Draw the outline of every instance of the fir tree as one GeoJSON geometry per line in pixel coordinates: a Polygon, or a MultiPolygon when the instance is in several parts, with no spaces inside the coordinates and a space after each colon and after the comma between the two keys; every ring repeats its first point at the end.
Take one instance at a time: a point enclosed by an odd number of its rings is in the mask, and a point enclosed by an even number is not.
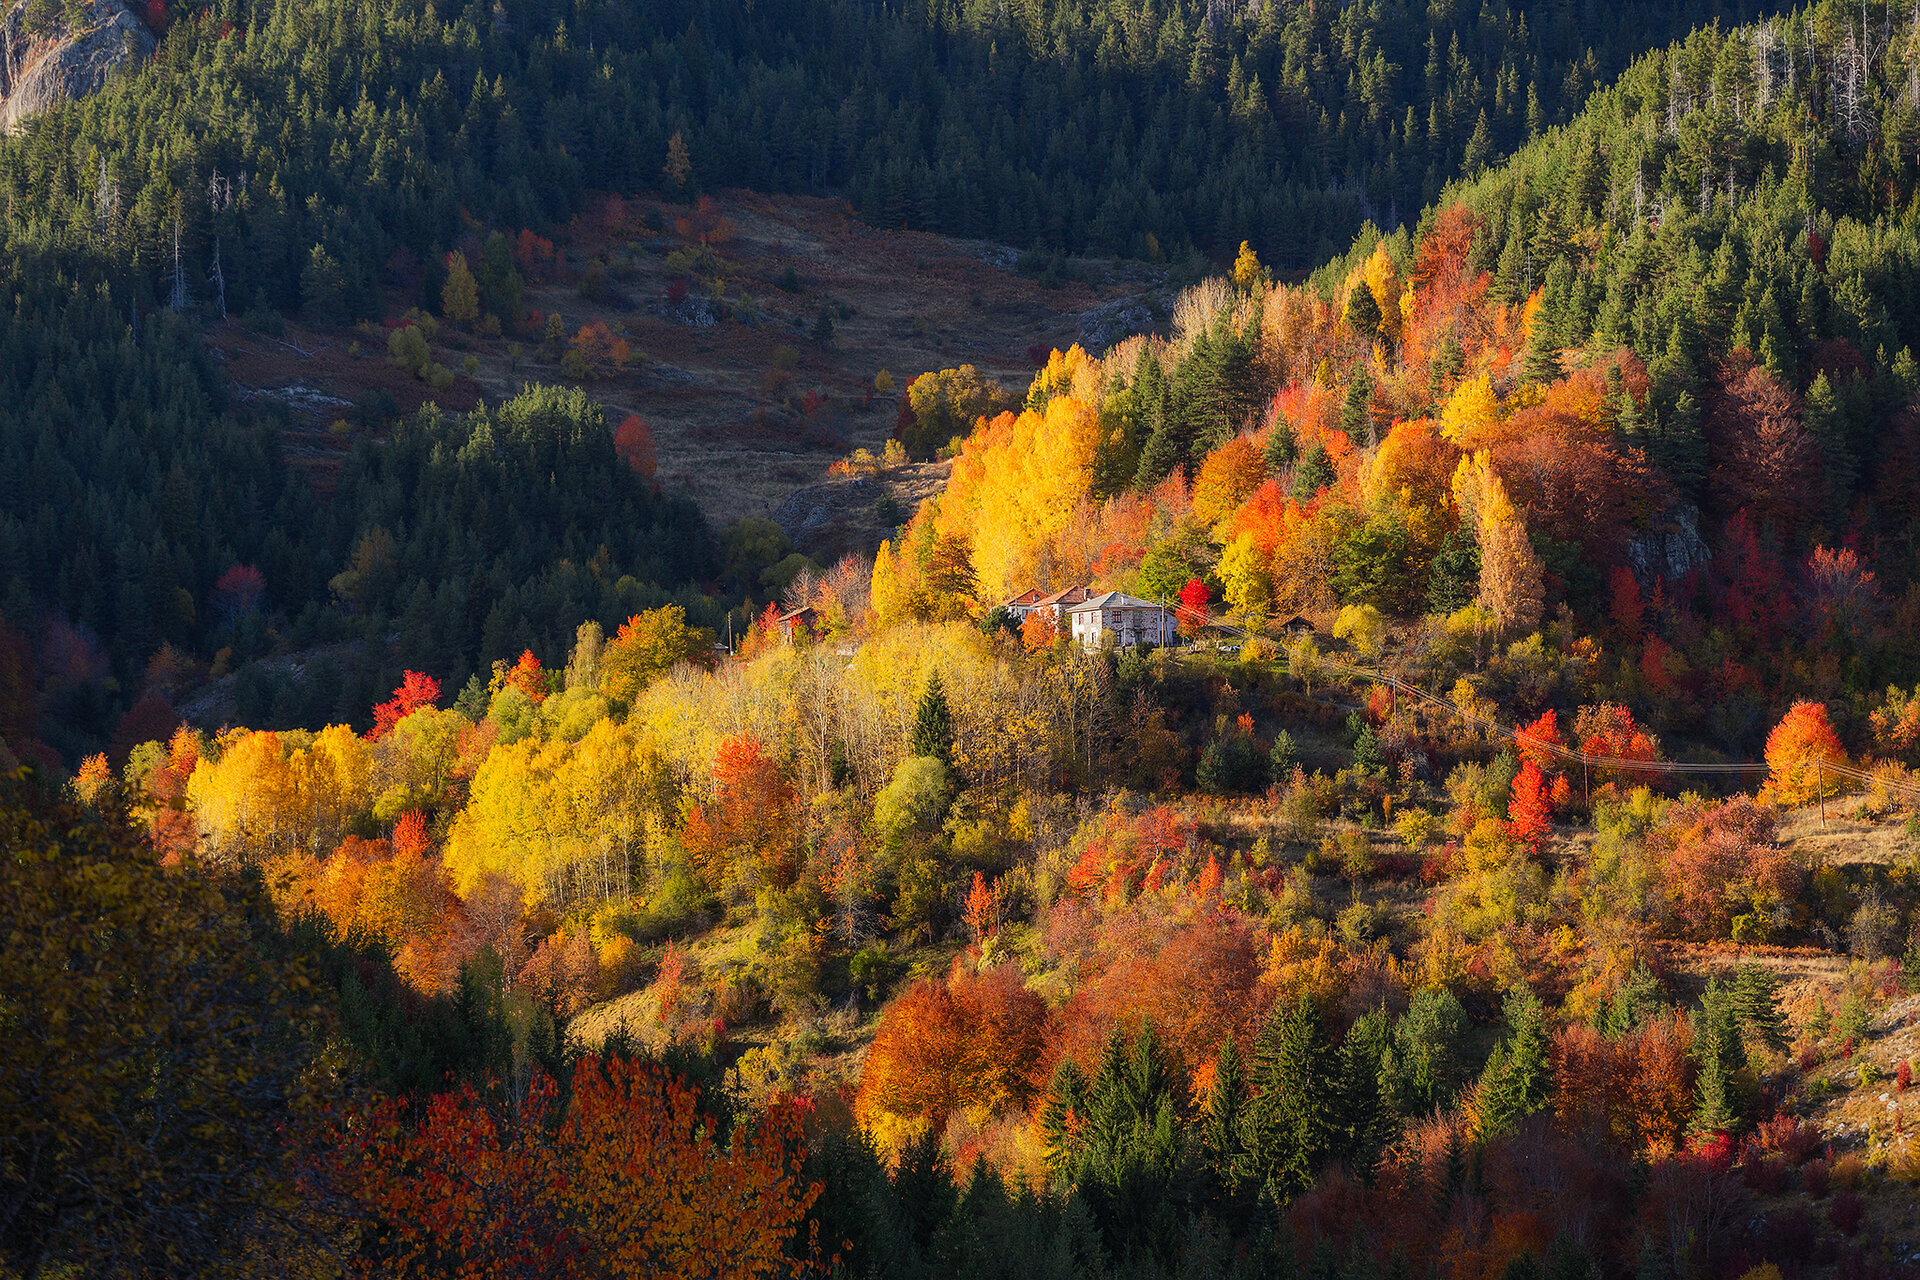
{"type": "Polygon", "coordinates": [[[1778,980],[1772,973],[1755,964],[1745,964],[1737,968],[1731,994],[1734,1012],[1743,1027],[1763,1045],[1776,1052],[1785,1050],[1790,1042],[1786,1021],[1778,1002],[1778,980]]]}
{"type": "Polygon", "coordinates": [[[910,754],[914,756],[934,757],[950,765],[952,761],[953,730],[950,712],[939,672],[931,672],[918,705],[910,740],[910,754]]]}
{"type": "Polygon", "coordinates": [[[1733,1080],[1746,1063],[1734,990],[1716,981],[1710,981],[1692,1018],[1693,1054],[1698,1068],[1695,1111],[1688,1127],[1698,1137],[1731,1130],[1738,1121],[1740,1112],[1732,1097],[1733,1080]]]}
{"type": "Polygon", "coordinates": [[[1296,501],[1304,503],[1309,501],[1323,489],[1332,485],[1336,477],[1328,454],[1323,444],[1316,441],[1309,449],[1296,468],[1290,493],[1296,501]]]}
{"type": "Polygon", "coordinates": [[[1041,1116],[1041,1132],[1049,1170],[1059,1176],[1069,1169],[1079,1142],[1078,1127],[1084,1120],[1087,1109],[1087,1082],[1070,1056],[1064,1056],[1054,1070],[1041,1116]]]}
{"type": "Polygon", "coordinates": [[[1363,1181],[1370,1183],[1391,1137],[1396,1123],[1383,1086],[1383,1068],[1391,1048],[1385,1013],[1377,1010],[1354,1022],[1341,1046],[1338,1057],[1336,1102],[1332,1122],[1334,1150],[1363,1181]]]}
{"type": "Polygon", "coordinates": [[[1256,1045],[1252,1072],[1256,1096],[1248,1111],[1248,1145],[1253,1166],[1264,1194],[1283,1204],[1310,1187],[1331,1143],[1330,1091],[1331,1056],[1310,998],[1303,995],[1294,1005],[1271,1015],[1256,1045]]]}
{"type": "Polygon", "coordinates": [[[1263,457],[1268,473],[1278,475],[1294,462],[1297,455],[1297,442],[1292,426],[1285,418],[1276,417],[1265,438],[1263,446],[1263,457]]]}
{"type": "Polygon", "coordinates": [[[1447,532],[1430,564],[1427,594],[1427,607],[1430,612],[1449,614],[1473,602],[1479,590],[1480,553],[1477,541],[1469,529],[1460,528],[1447,532]]]}
{"type": "Polygon", "coordinates": [[[1219,1185],[1232,1197],[1244,1181],[1248,1171],[1248,1156],[1244,1134],[1248,1101],[1246,1076],[1234,1039],[1230,1034],[1223,1041],[1216,1059],[1214,1079],[1208,1096],[1206,1113],[1202,1130],[1202,1141],[1209,1167],[1219,1185]]]}
{"type": "Polygon", "coordinates": [[[1481,1079],[1480,1120],[1483,1136],[1507,1131],[1522,1119],[1543,1109],[1550,1098],[1552,1077],[1544,1008],[1523,982],[1509,990],[1504,1009],[1508,1033],[1489,1060],[1481,1079]]]}
{"type": "Polygon", "coordinates": [[[1269,780],[1276,786],[1283,786],[1289,781],[1296,763],[1296,748],[1290,733],[1282,728],[1276,734],[1269,752],[1268,763],[1269,780]]]}
{"type": "Polygon", "coordinates": [[[1370,448],[1378,444],[1376,429],[1371,407],[1373,384],[1367,368],[1363,364],[1356,369],[1344,399],[1341,417],[1341,430],[1357,445],[1363,441],[1370,448]]]}

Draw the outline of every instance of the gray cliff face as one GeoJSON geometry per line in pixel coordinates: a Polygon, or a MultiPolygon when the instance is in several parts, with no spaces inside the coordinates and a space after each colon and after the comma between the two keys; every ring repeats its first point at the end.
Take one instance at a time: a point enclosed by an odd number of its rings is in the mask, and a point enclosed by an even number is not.
{"type": "Polygon", "coordinates": [[[60,98],[79,98],[100,89],[113,69],[129,59],[143,59],[153,52],[157,43],[151,31],[119,0],[85,0],[85,21],[70,28],[57,6],[40,32],[27,30],[28,2],[17,0],[0,17],[0,133],[13,132],[24,120],[43,111],[60,98]]]}

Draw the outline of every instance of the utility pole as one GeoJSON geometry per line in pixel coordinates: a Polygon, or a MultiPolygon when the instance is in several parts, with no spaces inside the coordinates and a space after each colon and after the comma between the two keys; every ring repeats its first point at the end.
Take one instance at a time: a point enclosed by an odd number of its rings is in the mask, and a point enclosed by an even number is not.
{"type": "Polygon", "coordinates": [[[1817,771],[1817,789],[1819,796],[1821,811],[1821,824],[1823,831],[1826,827],[1826,810],[1824,792],[1824,757],[1817,757],[1816,765],[1817,771]]]}

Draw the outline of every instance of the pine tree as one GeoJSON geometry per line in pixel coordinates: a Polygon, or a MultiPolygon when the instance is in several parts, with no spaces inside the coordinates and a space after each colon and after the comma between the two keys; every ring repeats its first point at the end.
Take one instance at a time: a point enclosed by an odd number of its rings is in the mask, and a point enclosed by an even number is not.
{"type": "Polygon", "coordinates": [[[1544,1010],[1529,988],[1523,982],[1509,990],[1504,1010],[1509,1033],[1490,1058],[1480,1083],[1479,1118],[1482,1137],[1507,1131],[1522,1119],[1543,1109],[1551,1096],[1552,1077],[1544,1010]]]}
{"type": "Polygon", "coordinates": [[[1208,1166],[1219,1184],[1231,1197],[1245,1180],[1248,1170],[1248,1157],[1244,1137],[1248,1101],[1246,1076],[1235,1042],[1230,1034],[1224,1039],[1216,1059],[1214,1080],[1209,1093],[1202,1135],[1208,1166]]]}
{"type": "Polygon", "coordinates": [[[1271,1015],[1256,1045],[1252,1074],[1256,1096],[1248,1111],[1248,1148],[1262,1192],[1281,1204],[1309,1188],[1331,1145],[1330,1091],[1331,1056],[1310,998],[1303,995],[1295,1005],[1271,1015]]]}
{"type": "Polygon", "coordinates": [[[1301,460],[1295,471],[1291,491],[1292,498],[1302,503],[1310,501],[1323,489],[1332,485],[1336,478],[1328,453],[1323,444],[1316,441],[1301,460]]]}
{"type": "Polygon", "coordinates": [[[953,730],[950,713],[939,671],[931,672],[919,702],[910,739],[910,754],[917,757],[935,757],[947,764],[952,764],[953,730]]]}
{"type": "Polygon", "coordinates": [[[1363,363],[1356,371],[1346,393],[1341,416],[1341,430],[1357,445],[1364,441],[1369,449],[1378,443],[1371,405],[1373,385],[1369,372],[1363,363]]]}
{"type": "Polygon", "coordinates": [[[1757,965],[1746,964],[1737,967],[1732,992],[1733,1009],[1743,1027],[1769,1049],[1782,1052],[1790,1042],[1786,1021],[1778,1002],[1778,980],[1773,974],[1757,965]]]}

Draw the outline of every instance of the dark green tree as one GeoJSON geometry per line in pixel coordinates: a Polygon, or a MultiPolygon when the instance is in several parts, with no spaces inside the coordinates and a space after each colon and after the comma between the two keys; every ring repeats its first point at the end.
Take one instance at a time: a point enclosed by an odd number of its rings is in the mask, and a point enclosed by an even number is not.
{"type": "Polygon", "coordinates": [[[937,758],[950,765],[952,761],[953,735],[952,719],[939,672],[935,670],[930,673],[917,707],[909,745],[910,755],[937,758]]]}

